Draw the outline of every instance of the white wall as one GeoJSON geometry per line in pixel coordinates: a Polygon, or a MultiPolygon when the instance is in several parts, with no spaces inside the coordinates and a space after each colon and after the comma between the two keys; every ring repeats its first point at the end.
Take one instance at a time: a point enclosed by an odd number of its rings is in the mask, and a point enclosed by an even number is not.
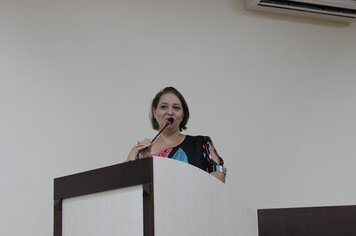
{"type": "Polygon", "coordinates": [[[356,87],[355,72],[356,50],[356,24],[344,25],[320,21],[253,13],[244,10],[242,2],[237,0],[130,0],[124,1],[100,0],[51,1],[39,0],[19,1],[1,0],[0,5],[0,154],[1,161],[0,174],[0,235],[52,235],[53,178],[95,168],[122,162],[131,146],[140,138],[153,136],[148,119],[148,108],[154,94],[166,85],[173,85],[182,91],[189,103],[192,113],[188,133],[211,135],[228,168],[227,187],[234,188],[253,208],[356,204],[356,191],[353,187],[356,147],[356,87]]]}

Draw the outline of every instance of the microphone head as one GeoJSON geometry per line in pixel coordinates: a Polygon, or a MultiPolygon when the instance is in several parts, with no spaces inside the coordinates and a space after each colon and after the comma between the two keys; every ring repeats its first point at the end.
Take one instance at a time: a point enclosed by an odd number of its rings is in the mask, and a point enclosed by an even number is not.
{"type": "Polygon", "coordinates": [[[173,124],[174,120],[174,118],[172,117],[168,117],[170,118],[166,119],[166,124],[171,125],[173,124]]]}

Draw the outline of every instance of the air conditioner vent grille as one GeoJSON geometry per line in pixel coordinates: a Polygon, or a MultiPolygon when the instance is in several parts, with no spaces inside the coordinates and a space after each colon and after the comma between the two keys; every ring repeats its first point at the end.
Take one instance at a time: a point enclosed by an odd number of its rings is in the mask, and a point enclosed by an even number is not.
{"type": "Polygon", "coordinates": [[[261,0],[259,4],[259,5],[264,6],[274,6],[284,8],[291,8],[291,7],[303,9],[307,10],[307,9],[319,11],[325,11],[335,13],[351,14],[356,16],[356,10],[352,9],[343,8],[316,4],[300,2],[283,0],[261,0]]]}

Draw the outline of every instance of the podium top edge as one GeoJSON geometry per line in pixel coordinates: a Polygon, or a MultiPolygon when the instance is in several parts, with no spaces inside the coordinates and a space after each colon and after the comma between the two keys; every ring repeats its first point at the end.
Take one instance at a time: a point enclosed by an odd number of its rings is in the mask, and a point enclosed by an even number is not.
{"type": "Polygon", "coordinates": [[[121,188],[149,183],[153,181],[153,161],[151,157],[139,160],[126,162],[105,167],[98,168],[57,178],[54,179],[54,200],[58,200],[78,196],[121,188]]]}

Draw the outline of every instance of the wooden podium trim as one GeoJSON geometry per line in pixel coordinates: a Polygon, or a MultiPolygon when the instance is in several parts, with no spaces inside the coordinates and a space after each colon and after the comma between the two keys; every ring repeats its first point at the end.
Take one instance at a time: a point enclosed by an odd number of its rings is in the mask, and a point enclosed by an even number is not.
{"type": "Polygon", "coordinates": [[[316,236],[320,235],[325,236],[345,236],[356,235],[356,206],[354,205],[344,206],[336,206],[314,207],[289,208],[269,209],[258,209],[258,220],[259,236],[300,236],[298,235],[307,236],[316,236]]]}
{"type": "Polygon", "coordinates": [[[153,158],[146,158],[140,160],[127,162],[84,172],[57,178],[54,179],[54,236],[62,236],[62,201],[67,198],[79,196],[111,190],[132,186],[143,185],[143,208],[144,236],[154,236],[154,209],[153,166],[153,158]]]}

